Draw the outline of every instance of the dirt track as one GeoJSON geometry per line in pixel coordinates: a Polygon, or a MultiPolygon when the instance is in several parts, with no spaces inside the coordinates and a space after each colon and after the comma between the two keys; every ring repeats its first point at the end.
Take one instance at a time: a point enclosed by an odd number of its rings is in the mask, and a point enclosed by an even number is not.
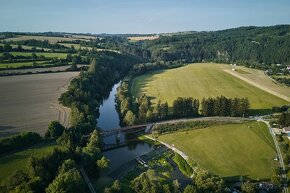
{"type": "Polygon", "coordinates": [[[230,74],[235,77],[240,79],[254,86],[271,94],[287,101],[290,102],[290,97],[288,97],[282,94],[278,93],[274,91],[269,88],[265,87],[250,80],[244,77],[243,77],[236,72],[231,70],[224,69],[224,71],[230,74]]]}

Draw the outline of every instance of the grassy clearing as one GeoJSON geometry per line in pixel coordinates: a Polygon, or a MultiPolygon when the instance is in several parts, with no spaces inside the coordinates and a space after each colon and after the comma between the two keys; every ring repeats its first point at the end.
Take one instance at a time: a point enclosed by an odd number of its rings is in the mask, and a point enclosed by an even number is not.
{"type": "Polygon", "coordinates": [[[58,146],[53,142],[50,143],[46,143],[39,145],[33,147],[26,150],[21,151],[5,156],[0,158],[0,183],[17,170],[26,170],[26,165],[29,158],[32,154],[35,157],[41,157],[52,151],[54,147],[58,146]]]}
{"type": "Polygon", "coordinates": [[[274,162],[275,153],[271,136],[266,125],[260,122],[248,122],[250,123],[236,124],[231,124],[218,126],[214,126],[203,129],[194,130],[183,132],[179,132],[171,134],[161,135],[159,139],[169,144],[174,144],[175,147],[184,152],[191,158],[196,161],[201,168],[206,169],[222,177],[230,178],[237,177],[241,175],[253,179],[270,179],[273,169],[278,163],[274,162]]]}
{"type": "MultiPolygon", "coordinates": [[[[230,65],[207,64],[204,63],[200,64],[193,64],[174,69],[157,71],[137,77],[133,80],[131,90],[133,97],[145,93],[153,98],[153,103],[156,104],[158,100],[167,101],[171,107],[173,101],[178,97],[191,97],[200,99],[210,97],[214,97],[222,95],[229,97],[248,97],[251,105],[251,109],[263,111],[265,109],[270,109],[274,106],[287,104],[286,101],[270,94],[235,77],[225,72],[223,69],[226,68],[230,69],[230,65]]],[[[247,73],[242,75],[248,75],[247,73]]]]}
{"type": "MultiPolygon", "coordinates": [[[[66,58],[67,54],[68,53],[58,53],[42,52],[9,52],[14,56],[30,56],[34,53],[38,56],[42,55],[49,58],[59,58],[63,59],[66,58]]],[[[4,53],[0,53],[0,56],[4,55],[2,54],[4,53]]]]}

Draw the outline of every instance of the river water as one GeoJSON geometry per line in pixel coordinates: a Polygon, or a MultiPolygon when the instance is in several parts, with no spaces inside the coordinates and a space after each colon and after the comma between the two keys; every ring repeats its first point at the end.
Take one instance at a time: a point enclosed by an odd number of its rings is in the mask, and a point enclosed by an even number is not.
{"type": "MultiPolygon", "coordinates": [[[[135,142],[134,144],[130,143],[130,145],[120,148],[104,152],[104,156],[110,160],[110,171],[113,171],[124,164],[130,161],[135,159],[136,156],[140,156],[150,152],[154,150],[154,149],[151,145],[144,143],[135,142]]],[[[117,89],[120,84],[120,82],[113,86],[108,98],[104,99],[103,103],[99,109],[100,116],[97,120],[97,126],[104,130],[114,129],[116,128],[120,128],[120,121],[116,107],[115,96],[117,92],[117,89]]],[[[104,138],[104,142],[109,144],[116,143],[116,136],[115,135],[108,137],[104,138]]],[[[121,141],[126,140],[124,135],[121,135],[121,141]]]]}

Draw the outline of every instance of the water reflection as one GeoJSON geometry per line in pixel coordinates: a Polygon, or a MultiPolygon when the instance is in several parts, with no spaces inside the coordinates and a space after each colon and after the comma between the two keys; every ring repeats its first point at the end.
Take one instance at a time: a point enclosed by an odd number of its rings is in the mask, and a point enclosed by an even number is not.
{"type": "Polygon", "coordinates": [[[119,126],[120,121],[117,110],[116,109],[115,94],[117,93],[117,89],[120,84],[120,82],[113,86],[108,98],[104,100],[102,105],[100,106],[99,111],[99,117],[97,120],[97,126],[104,130],[112,129],[121,127],[119,126]]]}

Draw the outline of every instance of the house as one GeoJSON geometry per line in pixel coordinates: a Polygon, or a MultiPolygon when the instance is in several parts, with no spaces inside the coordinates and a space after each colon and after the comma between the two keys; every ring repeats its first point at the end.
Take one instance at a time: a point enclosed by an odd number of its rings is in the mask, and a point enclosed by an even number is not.
{"type": "Polygon", "coordinates": [[[290,140],[290,127],[284,127],[282,130],[282,132],[286,134],[289,140],[290,140]]]}
{"type": "Polygon", "coordinates": [[[283,133],[287,134],[290,133],[290,127],[284,127],[283,129],[283,133]]]}
{"type": "Polygon", "coordinates": [[[256,184],[256,189],[259,190],[265,190],[267,192],[273,190],[275,188],[273,184],[265,182],[260,182],[256,184]]]}

